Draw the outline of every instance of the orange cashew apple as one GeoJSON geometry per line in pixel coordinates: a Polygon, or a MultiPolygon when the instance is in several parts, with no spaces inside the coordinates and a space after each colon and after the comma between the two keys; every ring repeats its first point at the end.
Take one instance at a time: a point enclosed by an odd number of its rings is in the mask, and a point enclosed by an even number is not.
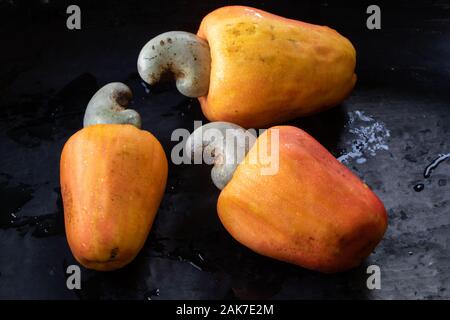
{"type": "Polygon", "coordinates": [[[180,92],[191,97],[198,97],[204,114],[211,121],[223,121],[235,123],[246,128],[255,127],[263,127],[302,116],[306,116],[322,111],[339,104],[349,95],[356,82],[356,76],[354,72],[356,61],[356,52],[351,42],[333,29],[285,18],[253,8],[241,6],[230,6],[220,8],[208,14],[201,23],[197,36],[184,32],[174,31],[162,34],[149,41],[142,49],[138,59],[138,70],[143,80],[151,84],[157,83],[164,72],[171,71],[174,75],[180,92]]]}
{"type": "Polygon", "coordinates": [[[387,227],[387,215],[383,204],[367,185],[336,159],[317,141],[301,129],[289,126],[279,126],[270,128],[257,138],[232,124],[219,122],[208,124],[194,131],[186,144],[186,150],[191,157],[206,151],[214,158],[215,167],[212,173],[214,183],[222,189],[217,204],[218,215],[225,228],[236,240],[259,254],[301,266],[310,269],[328,273],[343,271],[358,266],[373,250],[381,240],[387,227]],[[266,170],[272,161],[276,164],[273,170],[266,170]],[[217,135],[206,134],[211,129],[216,129],[217,135]],[[237,156],[239,148],[245,156],[237,156]],[[234,132],[225,135],[226,130],[234,132]]]}
{"type": "Polygon", "coordinates": [[[84,121],[85,127],[73,135],[66,143],[62,152],[60,166],[60,179],[64,210],[65,227],[68,242],[72,252],[77,261],[87,268],[104,271],[118,269],[132,261],[143,246],[150,230],[164,192],[168,170],[168,164],[163,148],[155,137],[150,133],[140,129],[140,117],[135,111],[125,108],[131,96],[130,88],[120,83],[112,83],[101,88],[91,100],[87,108],[84,121]]]}

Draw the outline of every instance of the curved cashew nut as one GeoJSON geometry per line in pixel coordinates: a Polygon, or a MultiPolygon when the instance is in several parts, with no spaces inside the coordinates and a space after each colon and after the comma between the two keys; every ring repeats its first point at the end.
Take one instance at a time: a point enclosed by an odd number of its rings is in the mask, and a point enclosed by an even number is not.
{"type": "Polygon", "coordinates": [[[122,83],[114,82],[106,85],[99,89],[91,99],[89,102],[85,112],[84,121],[84,127],[97,124],[130,124],[140,128],[141,126],[141,119],[139,114],[134,110],[130,109],[126,109],[129,102],[132,98],[132,93],[129,87],[122,83]]]}
{"type": "Polygon", "coordinates": [[[191,33],[180,31],[171,31],[159,35],[149,41],[142,49],[139,55],[137,65],[139,74],[144,81],[151,85],[155,84],[160,81],[162,75],[169,71],[173,74],[176,80],[177,89],[184,95],[190,97],[198,97],[206,95],[209,88],[209,84],[211,61],[209,46],[206,41],[191,33]]]}
{"type": "Polygon", "coordinates": [[[211,122],[195,130],[189,137],[186,143],[185,152],[190,159],[194,158],[194,163],[200,163],[203,155],[203,160],[210,164],[214,164],[211,174],[212,179],[217,188],[223,189],[231,179],[237,167],[242,161],[256,140],[256,136],[252,133],[235,124],[224,122],[211,122]]]}

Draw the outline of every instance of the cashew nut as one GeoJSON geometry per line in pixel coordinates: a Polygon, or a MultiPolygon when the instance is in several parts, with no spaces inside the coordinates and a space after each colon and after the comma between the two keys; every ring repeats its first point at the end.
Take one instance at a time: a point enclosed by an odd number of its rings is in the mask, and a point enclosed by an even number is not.
{"type": "Polygon", "coordinates": [[[139,74],[144,81],[151,85],[155,84],[160,81],[162,75],[167,72],[171,72],[175,77],[177,89],[184,95],[190,97],[199,97],[208,94],[211,62],[210,50],[207,42],[194,34],[181,31],[171,31],[159,35],[149,41],[142,49],[139,55],[137,65],[139,74]]]}
{"type": "Polygon", "coordinates": [[[129,102],[132,98],[132,93],[129,87],[122,83],[115,82],[113,83],[109,83],[98,90],[89,102],[85,112],[84,121],[84,127],[97,124],[130,124],[140,128],[141,126],[141,119],[139,114],[134,110],[130,109],[126,109],[129,102]]]}
{"type": "Polygon", "coordinates": [[[211,122],[195,130],[189,137],[186,143],[185,152],[190,159],[194,158],[194,163],[201,163],[202,159],[206,162],[210,164],[214,164],[211,174],[213,182],[217,188],[223,189],[231,179],[237,167],[242,161],[256,140],[256,136],[252,133],[235,124],[224,122],[211,122]]]}

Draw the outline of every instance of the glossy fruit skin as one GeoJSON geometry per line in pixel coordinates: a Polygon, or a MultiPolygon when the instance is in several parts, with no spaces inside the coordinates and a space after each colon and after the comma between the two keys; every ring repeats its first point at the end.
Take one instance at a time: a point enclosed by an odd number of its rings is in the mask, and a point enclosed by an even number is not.
{"type": "Polygon", "coordinates": [[[76,260],[87,268],[104,271],[118,269],[132,261],[144,244],[152,225],[165,189],[168,170],[168,164],[163,148],[155,137],[146,131],[140,130],[131,125],[108,124],[89,126],[75,133],[66,143],[62,152],[60,166],[60,179],[64,210],[65,226],[68,243],[76,260]]]}
{"type": "Polygon", "coordinates": [[[208,41],[212,58],[209,94],[199,98],[203,112],[210,121],[228,121],[247,128],[257,128],[266,127],[287,120],[323,111],[340,103],[348,96],[357,81],[354,72],[356,61],[356,52],[351,42],[331,28],[288,19],[256,9],[242,6],[231,6],[218,9],[207,15],[202,21],[197,35],[208,41]]]}
{"type": "Polygon", "coordinates": [[[219,197],[217,208],[220,219],[225,227],[234,238],[257,253],[314,270],[329,273],[339,272],[358,266],[364,258],[370,254],[382,238],[387,227],[387,215],[383,204],[367,185],[337,160],[321,145],[309,135],[300,129],[289,126],[278,126],[270,129],[260,136],[242,163],[238,167],[229,183],[222,191],[219,197]],[[261,175],[261,163],[267,163],[268,159],[264,152],[258,152],[257,146],[264,146],[263,141],[271,143],[268,135],[272,135],[273,130],[279,130],[279,171],[274,175],[261,175]],[[249,158],[257,154],[261,157],[258,163],[250,163],[249,158]]]}

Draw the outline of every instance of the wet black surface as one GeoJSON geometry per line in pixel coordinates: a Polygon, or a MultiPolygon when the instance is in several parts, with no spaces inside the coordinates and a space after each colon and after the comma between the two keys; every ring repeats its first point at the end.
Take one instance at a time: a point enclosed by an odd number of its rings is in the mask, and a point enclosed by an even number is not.
{"type": "Polygon", "coordinates": [[[450,5],[447,1],[399,1],[394,4],[382,4],[382,30],[369,31],[365,26],[367,4],[350,5],[335,1],[241,1],[281,15],[334,27],[353,41],[358,53],[358,83],[351,97],[339,107],[322,114],[291,122],[312,134],[373,188],[385,204],[389,214],[389,228],[383,241],[361,267],[341,274],[324,275],[262,257],[241,246],[228,235],[217,218],[215,207],[218,194],[210,180],[210,168],[204,166],[170,165],[167,190],[151,233],[142,252],[130,265],[119,271],[103,273],[82,269],[82,289],[71,291],[66,288],[66,266],[75,263],[65,239],[59,183],[59,157],[64,141],[81,127],[84,109],[90,98],[100,86],[113,81],[123,81],[132,88],[135,95],[133,105],[142,115],[143,127],[156,135],[169,155],[176,142],[170,140],[172,131],[177,128],[193,129],[193,120],[204,120],[197,101],[183,97],[170,86],[146,89],[136,73],[136,61],[140,48],[152,37],[161,32],[176,29],[195,32],[203,16],[214,8],[233,3],[229,1],[205,1],[193,6],[191,1],[141,1],[78,2],[82,10],[82,31],[68,31],[65,27],[65,3],[49,1],[0,1],[0,35],[3,43],[0,60],[0,298],[104,299],[247,298],[299,299],[306,298],[378,299],[405,298],[450,298],[450,232],[449,161],[444,161],[424,178],[424,169],[440,156],[450,152],[450,5]],[[382,274],[381,290],[368,290],[366,268],[369,264],[379,264],[382,274]]]}

